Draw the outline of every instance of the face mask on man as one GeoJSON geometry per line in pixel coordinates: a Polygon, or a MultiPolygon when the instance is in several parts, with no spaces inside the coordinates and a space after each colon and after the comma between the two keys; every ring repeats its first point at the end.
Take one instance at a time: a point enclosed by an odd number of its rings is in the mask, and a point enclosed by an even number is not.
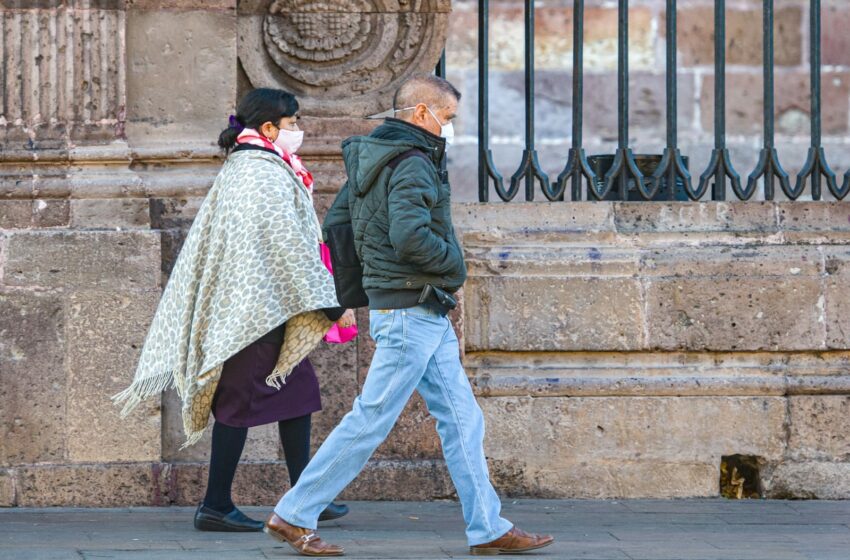
{"type": "MultiPolygon", "coordinates": [[[[442,124],[433,111],[426,104],[426,108],[437,123],[440,126],[441,130],[440,136],[446,140],[446,149],[453,143],[454,137],[453,122],[442,124]]],[[[415,109],[415,106],[401,109],[394,110],[398,112],[415,109]]]]}
{"type": "Polygon", "coordinates": [[[302,144],[304,135],[304,131],[294,131],[280,128],[276,139],[272,142],[288,154],[295,154],[302,144]]]}

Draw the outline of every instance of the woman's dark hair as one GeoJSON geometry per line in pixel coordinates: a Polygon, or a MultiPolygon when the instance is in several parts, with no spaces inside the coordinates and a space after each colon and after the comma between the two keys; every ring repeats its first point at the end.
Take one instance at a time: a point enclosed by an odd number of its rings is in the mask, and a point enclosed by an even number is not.
{"type": "Polygon", "coordinates": [[[294,116],[297,112],[299,107],[297,100],[294,95],[283,90],[268,88],[257,88],[246,94],[239,103],[236,115],[231,118],[230,126],[222,131],[217,144],[228,152],[236,145],[236,139],[243,128],[259,129],[266,122],[278,123],[281,118],[294,116]]]}

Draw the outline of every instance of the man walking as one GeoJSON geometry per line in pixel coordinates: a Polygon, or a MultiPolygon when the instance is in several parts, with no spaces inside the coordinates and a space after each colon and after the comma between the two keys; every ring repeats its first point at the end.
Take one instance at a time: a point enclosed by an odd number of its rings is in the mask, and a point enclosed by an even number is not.
{"type": "Polygon", "coordinates": [[[356,250],[364,267],[363,284],[369,298],[371,335],[376,342],[376,351],[360,395],[355,400],[352,409],[326,439],[293,488],[279,501],[264,531],[308,556],[339,556],[343,548],[323,542],[314,532],[319,514],[361,471],[372,454],[387,436],[414,390],[419,392],[436,421],[445,459],[462,506],[471,554],[493,555],[537,549],[552,543],[554,538],[525,533],[500,516],[501,503],[491,484],[483,448],[484,420],[460,361],[458,340],[446,315],[454,306],[453,293],[463,285],[467,274],[462,252],[451,225],[450,186],[441,179],[440,166],[452,137],[452,123],[461,94],[448,82],[431,75],[417,75],[407,80],[394,95],[395,118],[389,119],[368,136],[348,138],[342,145],[348,180],[326,217],[325,228],[350,222],[354,230],[356,250]]]}

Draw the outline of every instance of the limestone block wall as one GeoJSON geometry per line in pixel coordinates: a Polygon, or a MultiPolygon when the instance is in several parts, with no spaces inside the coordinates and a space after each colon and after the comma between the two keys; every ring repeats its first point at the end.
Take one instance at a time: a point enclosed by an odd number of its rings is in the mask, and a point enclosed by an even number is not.
{"type": "Polygon", "coordinates": [[[758,457],[764,494],[771,497],[847,498],[850,448],[846,433],[850,390],[847,306],[850,206],[845,203],[608,203],[459,205],[456,214],[471,272],[464,290],[464,342],[468,372],[488,421],[487,451],[497,484],[508,494],[556,497],[677,497],[718,495],[721,457],[738,454],[758,457]]]}

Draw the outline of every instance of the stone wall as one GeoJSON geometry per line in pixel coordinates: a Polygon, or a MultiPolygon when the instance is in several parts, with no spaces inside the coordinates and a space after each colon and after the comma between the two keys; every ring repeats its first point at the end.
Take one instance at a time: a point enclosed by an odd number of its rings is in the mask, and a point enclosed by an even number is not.
{"type": "Polygon", "coordinates": [[[850,393],[846,283],[849,252],[850,206],[846,203],[794,203],[610,203],[461,205],[456,213],[470,267],[470,278],[464,289],[464,342],[468,372],[488,420],[487,449],[497,484],[508,494],[556,497],[677,497],[718,495],[721,457],[741,454],[758,458],[764,494],[770,497],[848,498],[850,444],[845,436],[850,393]]]}
{"type": "MultiPolygon", "coordinates": [[[[205,482],[208,441],[183,451],[177,400],[169,393],[122,421],[108,398],[128,384],[152,314],[186,232],[222,160],[214,141],[242,91],[259,84],[291,88],[304,103],[305,160],[317,179],[316,207],[322,213],[343,180],[338,141],[374,126],[360,117],[389,107],[391,88],[409,72],[432,69],[448,33],[450,71],[464,93],[457,148],[451,152],[455,190],[461,200],[476,190],[469,178],[475,92],[468,30],[475,28],[471,2],[455,2],[452,17],[448,0],[343,2],[332,5],[291,0],[10,0],[2,3],[0,150],[0,506],[186,504],[197,502],[205,482]],[[332,49],[309,35],[330,21],[341,32],[332,49]],[[368,41],[359,42],[355,29],[369,29],[368,41]]],[[[846,399],[847,327],[842,322],[848,216],[845,204],[789,204],[605,205],[459,205],[456,213],[472,268],[463,310],[455,316],[471,378],[489,421],[488,450],[497,486],[510,495],[569,496],[660,496],[717,495],[719,456],[735,453],[758,455],[768,495],[847,497],[846,399]]],[[[431,417],[417,396],[346,498],[425,499],[453,496],[431,417]]],[[[314,355],[326,408],[315,420],[315,446],[344,415],[365,376],[373,348],[366,336],[351,345],[319,348],[314,355]]],[[[561,65],[568,12],[564,2],[542,3],[540,84],[539,105],[552,166],[563,145],[564,73],[547,65],[561,65]]],[[[515,55],[518,43],[516,5],[492,1],[499,38],[494,138],[512,135],[498,150],[500,163],[513,157],[521,117],[515,55]]],[[[252,429],[234,493],[241,503],[271,503],[289,484],[273,428],[252,429]]],[[[638,85],[641,71],[659,80],[658,2],[635,2],[638,85]]],[[[600,81],[610,79],[612,11],[602,2],[592,10],[594,46],[589,60],[600,81]]],[[[660,88],[640,88],[634,130],[658,137],[660,88]]],[[[608,107],[601,102],[589,122],[601,151],[607,145],[608,107]]],[[[698,53],[684,57],[692,91],[710,75],[698,53]]],[[[790,64],[800,71],[806,49],[790,49],[790,64]]],[[[838,96],[834,134],[846,133],[838,96]]],[[[682,1],[684,16],[704,5],[682,1]]],[[[686,108],[693,132],[699,108],[686,108]]],[[[745,61],[735,70],[750,75],[756,68],[745,61]]],[[[828,62],[838,75],[846,70],[841,60],[828,62]]],[[[824,2],[839,20],[845,8],[824,2]]],[[[360,312],[360,325],[366,333],[369,315],[360,312]]],[[[787,36],[805,43],[805,30],[787,36]]],[[[682,33],[706,34],[696,25],[682,33]]],[[[743,1],[734,10],[756,9],[743,1]]]]}
{"type": "MultiPolygon", "coordinates": [[[[572,0],[536,0],[535,70],[536,140],[541,166],[553,179],[563,170],[571,140],[572,116],[572,0]]],[[[678,0],[678,144],[696,178],[705,170],[714,144],[713,130],[714,96],[713,0],[678,0]]],[[[755,167],[762,144],[762,3],[754,0],[728,0],[727,4],[727,116],[728,144],[736,170],[745,178],[755,167]]],[[[490,122],[491,146],[499,172],[509,178],[519,166],[524,142],[524,81],[523,2],[519,0],[490,1],[490,122]]],[[[809,53],[809,2],[805,0],[776,1],[775,35],[776,143],[785,171],[796,174],[805,162],[810,140],[809,53]]],[[[630,142],[635,154],[661,154],[665,141],[665,0],[630,0],[630,142]]],[[[613,153],[617,138],[617,1],[587,0],[585,9],[584,92],[584,143],[588,155],[613,153]]],[[[850,4],[843,0],[822,0],[823,140],[830,164],[841,174],[850,167],[850,151],[847,140],[850,129],[850,50],[846,30],[850,24],[850,4]]],[[[454,176],[477,176],[477,0],[454,0],[447,46],[447,75],[463,92],[456,129],[458,143],[452,150],[450,169],[454,176]]],[[[477,201],[477,187],[472,182],[454,189],[458,201],[477,201]]]]}

